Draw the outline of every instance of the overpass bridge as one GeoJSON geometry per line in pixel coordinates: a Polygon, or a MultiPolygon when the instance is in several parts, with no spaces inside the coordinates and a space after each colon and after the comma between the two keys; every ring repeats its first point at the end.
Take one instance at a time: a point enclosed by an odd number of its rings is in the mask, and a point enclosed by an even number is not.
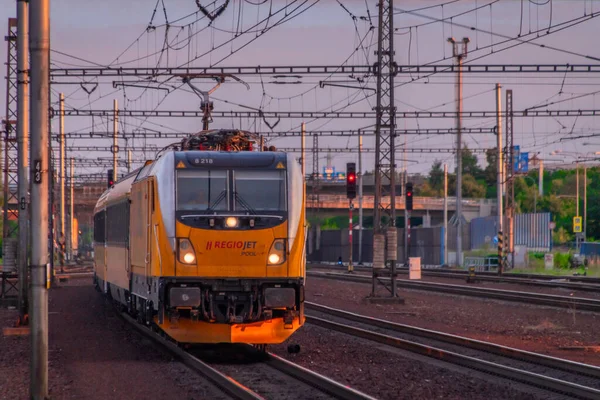
{"type": "MultiPolygon", "coordinates": [[[[346,195],[326,194],[314,195],[307,192],[307,209],[312,211],[319,210],[330,215],[347,215],[349,204],[346,195]]],[[[412,216],[431,216],[434,225],[443,221],[444,198],[418,197],[413,197],[413,209],[411,213],[412,216]]],[[[463,199],[461,203],[464,217],[468,221],[474,218],[489,216],[496,212],[496,201],[491,199],[463,199]]],[[[363,210],[372,210],[374,206],[374,195],[363,195],[363,210]]],[[[456,197],[448,197],[448,210],[449,218],[453,215],[456,209],[456,197]]],[[[405,207],[404,196],[396,196],[395,206],[396,210],[404,212],[405,207]]],[[[358,210],[358,198],[353,201],[355,210],[358,210]]],[[[384,204],[389,205],[389,197],[384,200],[384,204]]],[[[398,215],[402,217],[403,213],[398,215]]]]}

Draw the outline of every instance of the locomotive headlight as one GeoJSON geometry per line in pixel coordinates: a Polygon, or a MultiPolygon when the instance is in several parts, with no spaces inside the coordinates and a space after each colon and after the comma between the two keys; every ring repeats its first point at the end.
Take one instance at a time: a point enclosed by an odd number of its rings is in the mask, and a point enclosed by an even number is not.
{"type": "Polygon", "coordinates": [[[285,244],[285,239],[275,239],[270,249],[269,254],[267,260],[267,265],[279,265],[286,261],[285,244]]]}
{"type": "Polygon", "coordinates": [[[238,219],[234,217],[228,217],[225,222],[225,223],[228,228],[233,228],[237,227],[238,223],[238,219]]]}
{"type": "Polygon", "coordinates": [[[196,258],[195,251],[189,239],[185,238],[180,238],[178,241],[178,258],[180,262],[185,264],[192,265],[196,265],[196,258]]]}

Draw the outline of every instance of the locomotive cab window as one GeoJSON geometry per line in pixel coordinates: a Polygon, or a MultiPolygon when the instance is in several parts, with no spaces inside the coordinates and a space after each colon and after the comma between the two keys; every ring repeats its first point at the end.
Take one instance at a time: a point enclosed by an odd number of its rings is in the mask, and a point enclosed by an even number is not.
{"type": "Polygon", "coordinates": [[[234,202],[236,211],[248,211],[252,210],[271,211],[286,211],[286,203],[285,172],[280,170],[274,171],[248,171],[236,170],[234,173],[234,202]]]}
{"type": "Polygon", "coordinates": [[[228,197],[227,171],[221,170],[179,170],[177,173],[177,210],[182,211],[217,211],[228,210],[228,197]]]}

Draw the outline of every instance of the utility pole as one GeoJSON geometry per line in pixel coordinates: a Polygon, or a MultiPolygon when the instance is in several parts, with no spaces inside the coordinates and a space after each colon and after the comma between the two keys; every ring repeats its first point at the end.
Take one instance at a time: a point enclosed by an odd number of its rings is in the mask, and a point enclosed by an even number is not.
{"type": "MultiPolygon", "coordinates": [[[[406,224],[405,225],[405,236],[406,240],[405,249],[405,267],[409,267],[410,260],[411,234],[411,220],[410,222],[411,215],[411,211],[405,210],[406,219],[405,220],[406,224]]],[[[406,182],[403,186],[407,191],[406,182]]],[[[405,202],[405,208],[406,206],[406,200],[405,202]]],[[[408,179],[406,176],[406,180],[408,179]]]]}
{"type": "Polygon", "coordinates": [[[48,207],[49,161],[48,157],[49,135],[49,83],[50,17],[49,0],[30,0],[30,17],[29,22],[30,32],[31,76],[31,114],[31,157],[32,161],[31,214],[31,230],[32,234],[31,253],[31,320],[30,399],[41,400],[48,398],[48,295],[46,278],[48,267],[48,207]]]}
{"type": "Polygon", "coordinates": [[[132,172],[131,171],[132,161],[132,150],[128,150],[128,160],[127,164],[128,168],[128,173],[132,172]]]}
{"type": "Polygon", "coordinates": [[[498,224],[498,274],[502,274],[504,269],[503,252],[503,171],[503,164],[502,131],[501,102],[501,86],[498,82],[496,85],[496,108],[497,114],[496,119],[497,151],[497,202],[498,224]]]}
{"type": "Polygon", "coordinates": [[[363,229],[363,177],[362,160],[362,156],[363,140],[361,131],[359,129],[358,134],[359,145],[358,162],[358,185],[359,183],[358,192],[359,216],[358,251],[358,265],[362,265],[362,251],[363,229]]]}
{"type": "Polygon", "coordinates": [[[118,104],[116,99],[114,99],[113,104],[113,109],[114,113],[113,117],[113,150],[112,148],[113,156],[113,180],[116,184],[118,175],[117,171],[118,161],[118,104]]]}
{"type": "Polygon", "coordinates": [[[28,175],[29,111],[29,54],[28,3],[24,1],[17,1],[17,72],[18,76],[17,83],[17,127],[18,149],[18,189],[20,202],[18,218],[18,233],[19,237],[18,256],[18,299],[19,321],[24,322],[28,311],[28,251],[29,247],[28,212],[28,203],[29,182],[28,175]]]}
{"type": "Polygon", "coordinates": [[[462,41],[463,44],[461,53],[458,52],[458,44],[453,37],[446,39],[452,44],[453,52],[453,57],[455,57],[457,64],[457,116],[456,120],[457,130],[457,168],[456,191],[456,219],[454,222],[456,226],[456,266],[462,266],[462,175],[462,122],[461,115],[463,107],[463,98],[462,91],[463,81],[462,64],[467,55],[467,46],[471,39],[464,37],[462,41]]]}
{"type": "Polygon", "coordinates": [[[312,200],[314,208],[315,215],[318,215],[320,205],[319,198],[319,157],[318,136],[314,134],[313,139],[313,150],[312,181],[312,200]]]}
{"type": "Polygon", "coordinates": [[[505,212],[505,222],[504,226],[505,236],[505,269],[509,264],[514,269],[514,231],[513,227],[514,223],[515,207],[514,192],[515,172],[515,161],[513,119],[513,94],[511,89],[506,90],[506,124],[505,128],[506,134],[506,151],[504,177],[505,193],[505,202],[504,206],[505,212]],[[510,252],[510,264],[508,261],[508,255],[510,252]]]}
{"type": "Polygon", "coordinates": [[[68,228],[69,235],[67,239],[67,248],[69,259],[72,259],[74,249],[73,248],[74,223],[74,164],[74,160],[72,157],[70,160],[70,203],[69,230],[68,228]]]}
{"type": "Polygon", "coordinates": [[[301,127],[301,169],[302,173],[303,181],[304,182],[306,175],[305,160],[306,156],[305,145],[305,137],[306,133],[305,128],[306,130],[305,124],[306,123],[302,122],[301,127]]]}
{"type": "MultiPolygon", "coordinates": [[[[59,164],[60,194],[59,205],[60,209],[59,226],[59,235],[66,235],[65,198],[65,191],[66,169],[65,158],[66,160],[65,147],[64,116],[65,116],[64,109],[64,94],[60,92],[59,97],[59,137],[60,145],[59,164]]],[[[64,254],[61,242],[61,259],[65,260],[66,255],[64,254]]],[[[64,268],[64,260],[61,264],[61,268],[64,268]]],[[[64,238],[66,241],[66,236],[64,238]]]]}
{"type": "Polygon", "coordinates": [[[444,243],[444,263],[448,264],[448,168],[447,164],[444,164],[444,209],[443,213],[444,223],[444,239],[443,237],[444,243]]]}
{"type": "Polygon", "coordinates": [[[587,166],[584,162],[584,212],[583,219],[584,241],[586,241],[587,235],[587,166]]]}
{"type": "Polygon", "coordinates": [[[579,185],[579,163],[577,159],[576,164],[576,216],[578,217],[580,216],[579,211],[579,196],[580,192],[579,185]]]}
{"type": "Polygon", "coordinates": [[[539,197],[542,198],[544,194],[543,185],[543,172],[544,174],[543,160],[541,159],[539,159],[539,168],[538,183],[539,197]]]}

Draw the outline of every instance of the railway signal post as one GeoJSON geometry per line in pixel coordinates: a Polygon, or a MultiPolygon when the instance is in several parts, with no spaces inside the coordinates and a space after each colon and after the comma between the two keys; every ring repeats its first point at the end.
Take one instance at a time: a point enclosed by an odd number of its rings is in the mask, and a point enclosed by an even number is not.
{"type": "Polygon", "coordinates": [[[356,196],[356,187],[357,189],[356,180],[356,163],[347,163],[346,174],[346,183],[347,195],[349,202],[349,256],[348,271],[349,273],[353,272],[353,200],[356,196]]]}
{"type": "Polygon", "coordinates": [[[413,209],[413,186],[412,182],[407,182],[405,190],[405,200],[406,220],[405,229],[406,233],[405,260],[407,266],[409,264],[410,250],[409,252],[410,246],[410,216],[413,209]]]}

